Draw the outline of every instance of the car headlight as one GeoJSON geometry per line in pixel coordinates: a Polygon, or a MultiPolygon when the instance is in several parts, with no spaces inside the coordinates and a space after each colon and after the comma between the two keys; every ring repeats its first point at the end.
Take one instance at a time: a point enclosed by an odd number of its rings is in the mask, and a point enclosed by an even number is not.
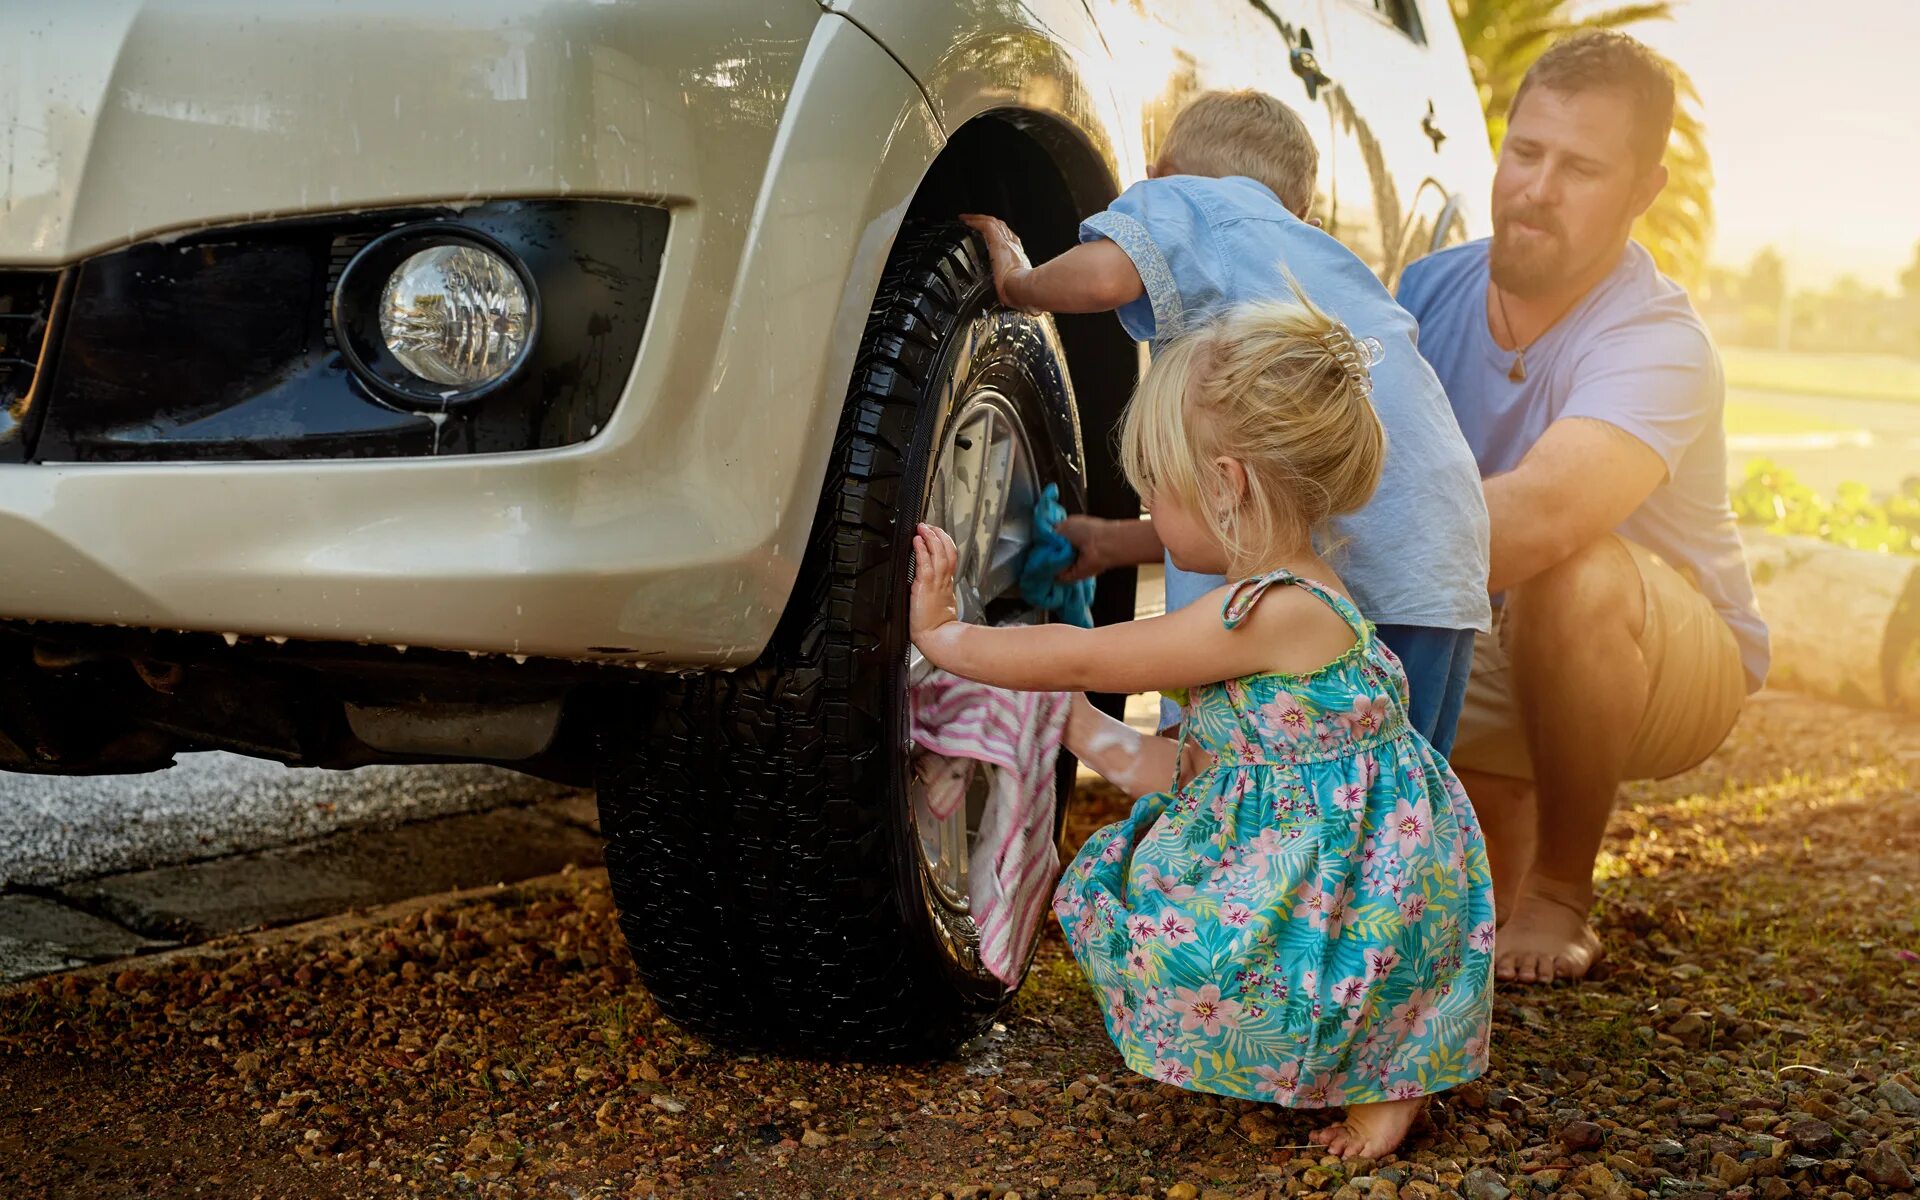
{"type": "Polygon", "coordinates": [[[340,277],[333,300],[334,326],[341,350],[360,377],[388,398],[407,404],[441,407],[478,398],[508,382],[527,361],[538,332],[537,292],[525,267],[508,249],[474,230],[442,223],[407,226],[373,240],[353,258],[340,277]]]}

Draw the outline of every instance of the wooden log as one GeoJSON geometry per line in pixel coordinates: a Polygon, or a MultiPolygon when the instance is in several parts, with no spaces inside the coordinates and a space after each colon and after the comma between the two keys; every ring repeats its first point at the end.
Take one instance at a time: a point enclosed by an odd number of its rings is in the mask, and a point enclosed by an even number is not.
{"type": "Polygon", "coordinates": [[[1819,695],[1860,706],[1920,711],[1920,558],[1855,550],[1808,538],[1766,534],[1742,530],[1761,610],[1772,634],[1772,667],[1768,685],[1819,695]]]}

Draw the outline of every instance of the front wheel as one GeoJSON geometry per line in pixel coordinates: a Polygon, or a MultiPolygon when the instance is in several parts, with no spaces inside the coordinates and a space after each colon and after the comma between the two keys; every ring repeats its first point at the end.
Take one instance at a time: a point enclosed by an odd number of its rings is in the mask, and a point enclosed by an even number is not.
{"type": "Polygon", "coordinates": [[[961,548],[958,596],[963,620],[997,624],[1044,619],[1021,600],[1016,580],[1036,496],[1053,482],[1073,509],[1084,499],[1085,463],[1066,364],[1051,322],[999,308],[982,248],[961,226],[909,227],[896,242],[861,346],[807,554],[787,610],[766,652],[750,669],[678,679],[653,696],[634,727],[607,730],[600,801],[610,879],[641,977],[670,1017],[718,1038],[809,1052],[912,1054],[945,1051],[979,1029],[1012,993],[981,967],[966,881],[991,777],[977,770],[967,803],[937,815],[913,782],[907,689],[929,669],[911,650],[906,621],[912,534],[919,519],[944,525],[961,548]]]}

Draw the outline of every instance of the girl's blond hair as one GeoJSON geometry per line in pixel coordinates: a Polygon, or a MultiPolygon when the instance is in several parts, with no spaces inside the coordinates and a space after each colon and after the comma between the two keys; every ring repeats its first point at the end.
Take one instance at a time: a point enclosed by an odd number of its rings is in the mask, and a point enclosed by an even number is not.
{"type": "Polygon", "coordinates": [[[1245,303],[1177,338],[1155,358],[1124,413],[1121,435],[1122,470],[1143,499],[1169,495],[1216,533],[1235,569],[1258,567],[1307,548],[1329,517],[1359,509],[1374,493],[1386,454],[1385,434],[1370,402],[1372,349],[1294,286],[1294,301],[1245,303]],[[1247,477],[1247,496],[1234,504],[1217,458],[1238,459],[1247,477]]]}

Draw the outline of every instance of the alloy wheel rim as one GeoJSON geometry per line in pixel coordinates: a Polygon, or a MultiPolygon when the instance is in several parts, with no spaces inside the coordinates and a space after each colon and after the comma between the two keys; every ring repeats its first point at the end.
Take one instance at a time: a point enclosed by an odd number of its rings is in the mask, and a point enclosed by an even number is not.
{"type": "MultiPolygon", "coordinates": [[[[960,554],[956,571],[956,604],[961,621],[998,625],[1042,623],[1046,616],[1019,598],[1019,568],[1032,536],[1032,512],[1040,490],[1036,459],[1015,405],[1003,393],[989,387],[969,393],[947,425],[936,461],[924,519],[949,531],[960,554]]],[[[974,762],[963,798],[943,812],[935,809],[936,790],[916,771],[910,777],[910,804],[922,866],[940,902],[958,914],[970,911],[968,865],[997,769],[974,762]]],[[[934,669],[916,649],[909,649],[907,678],[909,689],[924,681],[934,669]]]]}

